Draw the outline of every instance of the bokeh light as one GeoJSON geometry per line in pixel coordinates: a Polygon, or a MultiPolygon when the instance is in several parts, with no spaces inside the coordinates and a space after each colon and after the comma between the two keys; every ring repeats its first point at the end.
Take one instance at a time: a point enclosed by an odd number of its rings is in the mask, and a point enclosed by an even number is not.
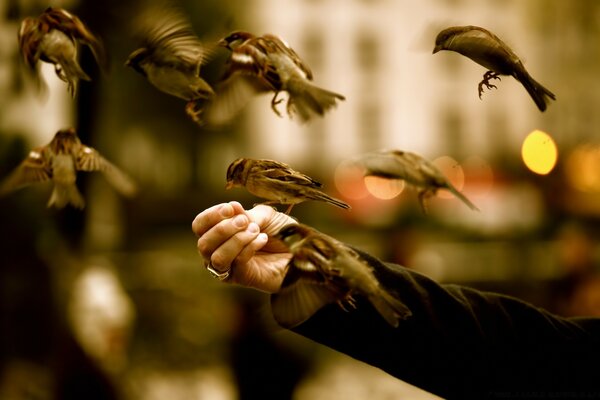
{"type": "MultiPolygon", "coordinates": [[[[449,156],[441,156],[432,161],[432,162],[444,175],[457,190],[461,191],[464,185],[465,177],[463,169],[459,163],[453,158],[449,156]]],[[[438,197],[446,199],[451,199],[456,197],[452,193],[446,190],[440,190],[438,193],[438,197]]]]}
{"type": "Polygon", "coordinates": [[[565,168],[568,181],[572,187],[580,191],[589,193],[600,192],[600,145],[594,144],[586,144],[578,147],[567,157],[565,164],[565,168]]]}
{"type": "Polygon", "coordinates": [[[558,156],[558,152],[556,144],[549,134],[539,130],[534,130],[526,137],[522,145],[521,154],[524,162],[528,169],[537,174],[546,175],[552,171],[556,164],[558,156]]]}
{"type": "Polygon", "coordinates": [[[388,200],[397,197],[401,193],[405,186],[404,180],[390,179],[374,176],[366,176],[364,180],[365,185],[370,194],[379,199],[388,200]]]}
{"type": "Polygon", "coordinates": [[[353,199],[355,200],[365,198],[369,193],[365,185],[364,177],[364,172],[362,168],[350,162],[344,161],[339,164],[334,173],[334,180],[336,188],[343,197],[347,199],[353,199]]]}

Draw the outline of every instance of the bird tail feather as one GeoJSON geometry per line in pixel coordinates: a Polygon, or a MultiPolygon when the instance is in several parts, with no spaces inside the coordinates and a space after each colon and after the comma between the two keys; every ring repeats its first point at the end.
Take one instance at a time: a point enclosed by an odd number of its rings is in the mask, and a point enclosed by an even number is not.
{"type": "Polygon", "coordinates": [[[475,211],[480,211],[478,207],[473,204],[464,194],[451,185],[450,186],[449,184],[447,189],[451,192],[464,203],[471,209],[475,211]]]}
{"type": "Polygon", "coordinates": [[[79,209],[84,209],[85,202],[81,194],[75,185],[55,185],[52,193],[47,205],[49,207],[54,206],[58,208],[62,208],[69,204],[79,209]]]}
{"type": "Polygon", "coordinates": [[[550,100],[556,100],[556,96],[549,90],[535,80],[525,71],[521,73],[517,73],[516,79],[520,81],[536,104],[540,111],[545,111],[550,100]]]}
{"type": "Polygon", "coordinates": [[[369,295],[369,300],[373,306],[378,312],[391,326],[396,327],[398,326],[401,319],[405,319],[411,316],[412,313],[408,307],[402,302],[383,289],[370,296],[369,295]]]}
{"type": "Polygon", "coordinates": [[[343,95],[320,88],[302,79],[290,79],[286,88],[289,94],[288,106],[288,112],[297,113],[302,122],[307,122],[315,114],[323,116],[325,112],[336,105],[337,100],[346,100],[343,95]]]}

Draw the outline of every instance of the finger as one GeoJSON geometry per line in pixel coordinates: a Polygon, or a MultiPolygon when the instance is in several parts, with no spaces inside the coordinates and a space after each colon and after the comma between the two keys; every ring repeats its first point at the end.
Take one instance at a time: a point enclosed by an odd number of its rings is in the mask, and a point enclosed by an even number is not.
{"type": "Polygon", "coordinates": [[[230,239],[226,241],[213,252],[210,259],[213,266],[221,272],[230,268],[234,261],[244,249],[252,242],[253,242],[260,233],[258,225],[254,223],[249,223],[248,228],[233,235],[230,239]]]}
{"type": "Polygon", "coordinates": [[[233,237],[237,233],[246,229],[249,223],[248,217],[242,214],[234,217],[225,219],[219,222],[199,237],[197,244],[198,250],[205,260],[212,259],[213,252],[219,248],[224,243],[233,237]]]}
{"type": "Polygon", "coordinates": [[[235,206],[229,203],[222,203],[211,207],[203,211],[197,215],[192,223],[192,230],[199,237],[203,235],[214,226],[223,220],[232,217],[235,212],[235,206]]]}
{"type": "Polygon", "coordinates": [[[296,220],[286,214],[277,211],[272,207],[264,205],[258,205],[245,213],[250,219],[258,224],[262,231],[270,235],[279,231],[279,229],[288,224],[297,222],[296,220]]]}
{"type": "Polygon", "coordinates": [[[264,247],[268,241],[268,235],[264,233],[260,233],[247,245],[240,251],[234,262],[237,265],[246,265],[255,254],[258,251],[264,247]]]}

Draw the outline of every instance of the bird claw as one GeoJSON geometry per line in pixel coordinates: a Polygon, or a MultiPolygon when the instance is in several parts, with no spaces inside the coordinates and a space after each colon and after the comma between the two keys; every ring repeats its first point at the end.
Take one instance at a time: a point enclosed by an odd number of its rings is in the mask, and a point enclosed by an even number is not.
{"type": "Polygon", "coordinates": [[[275,93],[275,94],[271,101],[271,107],[275,114],[281,118],[282,118],[282,113],[281,115],[280,111],[275,107],[280,103],[285,99],[277,99],[278,96],[280,92],[279,91],[275,93]]]}
{"type": "Polygon", "coordinates": [[[338,306],[345,312],[349,312],[348,307],[347,309],[344,303],[344,302],[348,305],[354,309],[357,309],[356,302],[356,301],[349,293],[345,298],[337,301],[338,306]]]}
{"type": "Polygon", "coordinates": [[[204,110],[204,108],[202,104],[197,100],[190,100],[186,105],[185,110],[186,114],[197,124],[199,125],[203,125],[203,122],[200,117],[204,110]]]}
{"type": "Polygon", "coordinates": [[[499,74],[493,71],[487,71],[484,75],[482,80],[478,85],[478,92],[480,100],[484,90],[483,88],[484,84],[485,86],[488,90],[493,88],[497,90],[497,86],[490,83],[489,80],[494,79],[501,80],[499,74]]]}

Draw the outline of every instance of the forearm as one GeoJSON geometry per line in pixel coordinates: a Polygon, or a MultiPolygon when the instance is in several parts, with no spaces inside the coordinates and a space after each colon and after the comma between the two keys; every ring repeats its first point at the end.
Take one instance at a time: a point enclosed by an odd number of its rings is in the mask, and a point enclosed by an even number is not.
{"type": "Polygon", "coordinates": [[[345,312],[334,304],[324,308],[308,321],[294,330],[299,333],[360,360],[376,366],[403,380],[445,397],[451,397],[468,387],[484,395],[492,390],[535,389],[541,390],[545,387],[572,389],[578,379],[587,382],[583,364],[594,358],[598,359],[598,334],[600,327],[598,320],[571,320],[558,317],[513,298],[453,285],[441,285],[424,276],[398,266],[385,264],[364,254],[375,269],[379,277],[411,310],[413,315],[395,328],[390,327],[371,307],[368,302],[358,298],[357,309],[345,312]],[[564,369],[582,368],[577,373],[564,369]],[[579,376],[568,380],[564,374],[579,376]]]}

